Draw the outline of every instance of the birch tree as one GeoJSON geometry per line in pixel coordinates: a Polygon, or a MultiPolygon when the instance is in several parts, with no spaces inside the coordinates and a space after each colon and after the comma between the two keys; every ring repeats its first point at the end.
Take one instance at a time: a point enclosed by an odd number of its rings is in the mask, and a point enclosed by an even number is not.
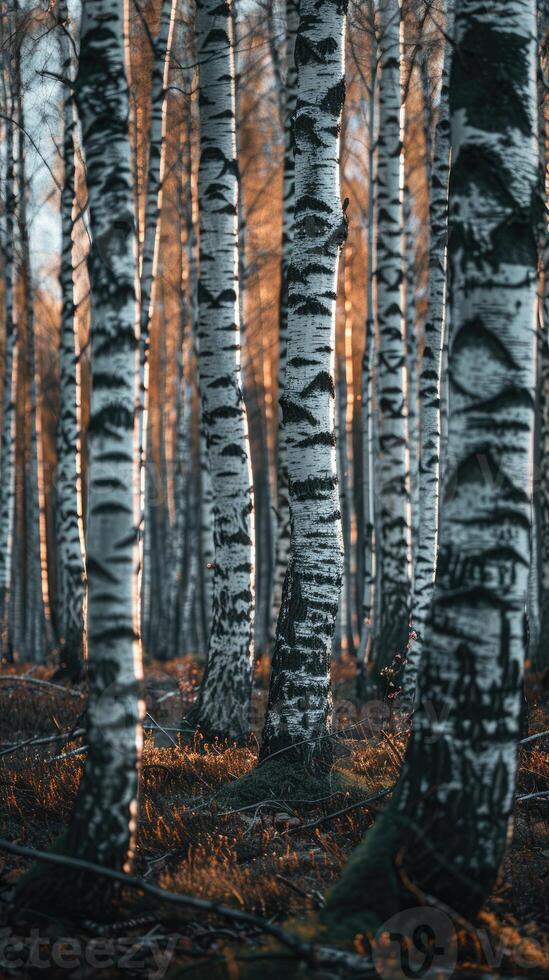
{"type": "Polygon", "coordinates": [[[389,805],[354,855],[343,878],[329,898],[323,915],[336,931],[363,931],[369,909],[382,921],[411,900],[403,882],[412,882],[414,906],[425,891],[471,919],[495,881],[507,837],[514,796],[524,651],[524,614],[529,570],[531,494],[531,438],[533,423],[536,266],[537,125],[535,87],[535,0],[503,0],[496,8],[478,0],[463,0],[457,5],[455,44],[450,83],[452,154],[448,266],[451,312],[448,477],[444,484],[440,550],[434,595],[427,625],[416,713],[400,781],[389,805]],[[371,887],[382,879],[383,889],[371,887]]]}
{"type": "MultiPolygon", "coordinates": [[[[279,310],[278,396],[280,406],[285,384],[288,337],[288,273],[292,245],[295,198],[295,174],[293,125],[297,96],[297,71],[295,57],[295,46],[299,20],[298,0],[286,0],[286,73],[284,115],[283,199],[279,310]]],[[[288,494],[288,478],[282,414],[279,409],[276,453],[277,467],[277,536],[273,591],[273,624],[280,610],[283,583],[288,564],[290,540],[290,512],[288,494]]]]}
{"type": "Polygon", "coordinates": [[[379,551],[380,617],[376,624],[370,679],[375,684],[380,684],[380,674],[407,645],[409,629],[410,572],[408,556],[409,542],[409,497],[407,485],[407,427],[405,393],[405,334],[402,304],[403,249],[402,216],[400,53],[401,49],[401,14],[399,0],[382,0],[380,11],[380,104],[378,156],[378,225],[376,271],[379,348],[377,381],[379,404],[380,450],[379,480],[381,537],[379,551]]]}
{"type": "Polygon", "coordinates": [[[62,232],[60,281],[62,298],[60,338],[60,410],[57,437],[56,519],[58,572],[58,630],[61,649],[61,665],[75,681],[82,672],[84,649],[84,618],[85,572],[81,474],[81,430],[80,407],[81,398],[78,329],[74,296],[73,243],[75,192],[75,139],[77,123],[73,89],[75,73],[73,50],[74,40],[70,34],[67,6],[65,0],[58,0],[58,15],[60,27],[59,41],[64,88],[63,99],[63,145],[64,179],[61,197],[61,228],[62,232]]]}
{"type": "Polygon", "coordinates": [[[295,148],[295,190],[294,235],[288,277],[288,340],[284,386],[281,400],[283,435],[288,470],[291,525],[290,553],[277,627],[268,705],[260,753],[261,761],[282,750],[314,767],[330,755],[329,740],[325,738],[331,726],[330,657],[342,578],[342,546],[334,430],[334,365],[336,284],[339,251],[346,235],[346,222],[340,199],[339,170],[339,122],[344,99],[344,5],[336,0],[302,0],[295,53],[298,76],[294,126],[295,148]]]}
{"type": "Polygon", "coordinates": [[[377,178],[376,155],[378,111],[378,48],[376,32],[374,4],[370,2],[369,9],[371,27],[369,36],[370,50],[368,87],[368,203],[366,286],[366,315],[364,348],[362,365],[362,437],[363,509],[363,559],[364,579],[362,589],[362,617],[358,658],[357,693],[360,698],[365,698],[368,692],[367,677],[374,632],[374,613],[376,605],[376,546],[374,468],[377,429],[374,414],[374,399],[376,348],[374,296],[375,272],[375,240],[376,204],[375,195],[377,178]]]}
{"type": "Polygon", "coordinates": [[[49,601],[43,475],[40,382],[37,359],[33,272],[31,264],[28,211],[29,183],[26,170],[26,130],[24,97],[22,81],[22,39],[16,39],[14,63],[15,105],[17,124],[17,210],[19,241],[19,268],[22,291],[21,313],[25,328],[26,352],[26,366],[28,381],[28,414],[25,419],[28,436],[28,456],[24,457],[25,475],[25,493],[24,500],[26,529],[25,578],[21,584],[25,597],[25,615],[23,641],[23,652],[26,660],[42,663],[48,650],[53,646],[49,601]]]}
{"type": "MultiPolygon", "coordinates": [[[[87,725],[88,755],[66,842],[68,853],[117,869],[125,869],[131,861],[137,814],[137,781],[142,737],[139,692],[141,662],[136,599],[137,570],[136,469],[134,465],[134,429],[136,396],[135,233],[128,125],[128,89],[124,65],[123,0],[87,0],[83,6],[79,67],[76,91],[86,161],[92,243],[90,258],[91,308],[92,390],[88,440],[89,467],[88,482],[89,504],[87,535],[88,581],[88,659],[90,684],[87,725]]],[[[82,891],[90,902],[104,895],[105,884],[95,879],[82,891]]]]}
{"type": "MultiPolygon", "coordinates": [[[[159,248],[160,222],[165,161],[166,115],[166,91],[168,83],[175,14],[175,0],[162,0],[158,33],[152,44],[153,52],[153,65],[151,91],[151,111],[148,147],[149,154],[145,195],[141,265],[139,280],[140,294],[139,327],[140,361],[140,398],[141,408],[138,421],[138,447],[140,458],[142,493],[142,510],[144,517],[143,535],[151,534],[148,527],[150,487],[146,486],[150,477],[150,470],[146,465],[148,434],[148,400],[150,328],[153,312],[159,248]]],[[[147,639],[155,635],[155,631],[149,628],[150,605],[152,595],[151,568],[147,567],[141,574],[145,580],[142,600],[143,620],[147,625],[147,639]]],[[[150,565],[152,559],[150,541],[143,549],[142,565],[150,565]]]]}
{"type": "Polygon", "coordinates": [[[425,628],[434,582],[438,537],[440,469],[441,420],[441,366],[445,313],[446,277],[446,257],[448,226],[448,187],[450,156],[449,80],[451,52],[449,40],[453,34],[454,0],[444,0],[446,42],[444,48],[441,90],[435,134],[429,204],[429,223],[428,312],[425,328],[425,339],[420,378],[419,527],[418,545],[414,565],[414,585],[413,626],[416,637],[408,652],[402,703],[411,708],[415,697],[418,671],[421,661],[425,628]]]}
{"type": "Polygon", "coordinates": [[[241,385],[238,292],[237,166],[235,140],[235,99],[231,17],[229,5],[221,5],[215,0],[199,0],[197,7],[197,42],[200,71],[200,152],[199,175],[200,247],[198,345],[199,378],[213,490],[215,563],[213,590],[213,620],[210,635],[207,664],[193,720],[204,732],[237,739],[247,734],[252,682],[254,614],[254,508],[246,413],[241,385]]]}
{"type": "MultiPolygon", "coordinates": [[[[0,498],[0,657],[11,655],[10,647],[13,641],[8,628],[7,617],[11,586],[15,506],[15,424],[16,420],[15,401],[17,386],[18,337],[14,306],[14,241],[16,200],[15,195],[14,127],[13,118],[14,107],[7,64],[7,57],[5,53],[2,62],[3,104],[6,111],[5,130],[5,218],[3,247],[5,288],[4,313],[6,334],[4,364],[4,385],[1,439],[0,498]]],[[[2,17],[2,39],[4,44],[9,22],[2,17]]]]}

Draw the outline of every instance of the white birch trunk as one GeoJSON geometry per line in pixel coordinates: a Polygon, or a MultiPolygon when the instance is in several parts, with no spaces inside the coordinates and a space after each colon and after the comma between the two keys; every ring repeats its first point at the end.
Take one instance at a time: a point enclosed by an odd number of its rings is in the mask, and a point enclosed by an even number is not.
{"type": "Polygon", "coordinates": [[[399,0],[382,0],[380,15],[380,54],[381,58],[378,169],[378,224],[376,269],[378,325],[379,330],[378,389],[381,458],[379,472],[381,542],[379,547],[380,617],[376,623],[370,680],[376,685],[385,684],[380,673],[392,663],[395,655],[402,655],[408,643],[410,590],[409,539],[410,531],[409,518],[407,428],[405,393],[405,327],[402,306],[403,256],[400,59],[401,55],[401,13],[399,0]]]}
{"type": "MultiPolygon", "coordinates": [[[[5,197],[4,254],[4,278],[5,282],[4,317],[6,337],[4,360],[4,382],[1,439],[0,500],[0,658],[10,660],[13,656],[13,635],[10,629],[8,616],[13,568],[13,551],[15,504],[16,405],[18,342],[14,305],[14,255],[15,205],[14,132],[14,123],[8,118],[5,122],[5,160],[4,193],[5,197]]],[[[8,89],[9,83],[7,67],[3,62],[4,109],[7,115],[13,115],[13,99],[8,99],[8,89]]],[[[6,23],[2,23],[3,41],[10,21],[6,17],[6,23]]]]}
{"type": "MultiPolygon", "coordinates": [[[[83,6],[79,68],[76,91],[86,161],[92,243],[90,258],[91,307],[92,391],[88,440],[89,462],[89,511],[87,533],[88,601],[88,662],[90,682],[87,730],[88,755],[66,843],[70,853],[116,869],[127,869],[132,861],[137,812],[137,787],[142,738],[139,686],[142,675],[137,603],[137,467],[135,463],[135,413],[137,386],[135,228],[128,125],[129,103],[124,64],[124,37],[122,0],[86,0],[83,6]]],[[[105,884],[89,879],[83,901],[103,899],[105,884]]]]}
{"type": "Polygon", "coordinates": [[[61,667],[75,680],[81,675],[85,650],[84,641],[85,559],[81,474],[81,424],[80,411],[81,397],[78,331],[74,294],[73,245],[75,190],[75,139],[77,123],[73,89],[75,74],[74,39],[71,35],[66,0],[58,0],[58,15],[60,27],[59,39],[62,73],[64,79],[63,138],[64,180],[61,198],[61,216],[62,246],[60,280],[62,299],[60,338],[60,411],[57,435],[56,518],[58,572],[58,629],[61,667]]]}
{"type": "MultiPolygon", "coordinates": [[[[420,424],[419,499],[420,521],[418,545],[414,563],[414,583],[413,626],[415,637],[408,653],[403,689],[402,703],[409,709],[414,702],[422,654],[425,626],[432,594],[436,564],[438,538],[441,436],[441,398],[446,398],[446,389],[441,390],[441,371],[446,299],[446,261],[448,226],[448,188],[450,153],[449,82],[451,51],[450,41],[445,42],[441,90],[435,136],[429,211],[430,231],[428,285],[428,312],[425,327],[425,341],[420,378],[420,424]]],[[[453,36],[454,0],[445,0],[445,31],[448,38],[453,36]]]]}
{"type": "Polygon", "coordinates": [[[284,749],[284,761],[291,755],[313,766],[331,755],[328,733],[331,728],[330,656],[342,576],[342,546],[334,431],[334,394],[335,307],[339,250],[346,236],[346,222],[340,199],[339,168],[339,125],[344,96],[344,6],[333,0],[318,5],[314,0],[302,0],[295,54],[298,72],[297,103],[294,124],[296,158],[294,236],[288,278],[288,344],[281,407],[289,482],[291,525],[291,547],[278,622],[267,713],[260,752],[263,761],[284,749]]]}
{"type": "MultiPolygon", "coordinates": [[[[288,338],[288,271],[292,246],[295,199],[295,173],[293,123],[297,98],[297,71],[295,59],[295,44],[299,20],[298,0],[286,0],[286,75],[284,117],[283,201],[279,311],[278,399],[280,403],[284,393],[288,338]]],[[[288,491],[288,478],[282,414],[279,409],[276,452],[277,470],[277,535],[273,591],[272,623],[276,624],[281,604],[282,588],[288,565],[290,545],[290,515],[288,491]]]]}
{"type": "Polygon", "coordinates": [[[200,108],[201,150],[199,170],[200,246],[198,358],[203,415],[213,485],[215,559],[213,617],[206,670],[193,720],[203,731],[235,739],[247,735],[253,667],[254,594],[254,564],[255,558],[253,496],[246,415],[241,384],[238,291],[237,166],[235,143],[235,103],[232,28],[229,6],[219,5],[216,0],[199,0],[197,11],[198,58],[200,65],[200,108]]]}
{"type": "Polygon", "coordinates": [[[363,559],[364,579],[362,589],[362,617],[358,658],[357,693],[361,699],[367,697],[367,678],[374,633],[374,614],[376,606],[376,505],[374,487],[375,444],[374,435],[374,394],[376,349],[374,292],[375,268],[376,189],[377,181],[376,152],[378,115],[378,51],[374,13],[372,9],[372,25],[369,41],[370,45],[368,139],[368,216],[367,239],[366,292],[367,311],[366,316],[364,349],[362,365],[362,442],[363,468],[363,559]]]}
{"type": "Polygon", "coordinates": [[[514,798],[525,642],[524,618],[530,559],[531,443],[534,414],[536,259],[535,197],[537,192],[537,125],[535,79],[535,0],[502,0],[496,7],[481,0],[460,0],[456,15],[456,45],[450,83],[452,150],[448,260],[451,313],[448,477],[444,485],[440,548],[435,590],[427,627],[416,712],[401,778],[391,802],[352,859],[351,870],[329,898],[324,915],[354,923],[365,920],[365,907],[375,908],[383,920],[426,891],[471,919],[494,884],[508,835],[514,798]],[[380,881],[388,883],[374,895],[372,886],[380,881]],[[414,895],[404,886],[410,880],[414,895]]]}

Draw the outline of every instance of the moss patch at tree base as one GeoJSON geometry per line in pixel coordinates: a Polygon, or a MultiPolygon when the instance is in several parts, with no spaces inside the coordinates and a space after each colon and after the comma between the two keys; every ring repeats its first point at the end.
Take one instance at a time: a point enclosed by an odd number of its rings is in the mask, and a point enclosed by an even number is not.
{"type": "Polygon", "coordinates": [[[317,803],[326,799],[333,795],[347,793],[353,799],[360,799],[369,793],[366,784],[354,777],[335,769],[313,773],[301,764],[278,761],[271,761],[258,766],[221,790],[216,799],[222,806],[242,807],[268,801],[276,805],[286,804],[298,806],[317,803]]]}

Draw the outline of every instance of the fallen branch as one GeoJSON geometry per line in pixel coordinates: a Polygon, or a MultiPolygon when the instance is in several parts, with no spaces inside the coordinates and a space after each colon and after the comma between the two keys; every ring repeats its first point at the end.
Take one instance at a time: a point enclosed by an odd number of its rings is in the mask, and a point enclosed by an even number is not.
{"type": "Polygon", "coordinates": [[[519,744],[522,745],[539,739],[545,736],[549,736],[549,731],[545,731],[536,733],[526,737],[520,740],[519,744]]]}
{"type": "Polygon", "coordinates": [[[33,736],[20,742],[13,744],[6,748],[0,751],[0,757],[10,754],[21,748],[44,744],[62,740],[69,741],[85,734],[85,729],[77,729],[66,733],[62,733],[55,735],[45,736],[39,737],[33,736]]]}
{"type": "Polygon", "coordinates": [[[71,689],[45,680],[24,675],[5,675],[0,677],[0,682],[9,684],[12,683],[27,683],[46,687],[50,689],[54,689],[62,692],[69,696],[80,698],[86,698],[83,692],[71,689]]]}
{"type": "Polygon", "coordinates": [[[334,949],[303,942],[296,937],[268,921],[251,913],[238,910],[213,901],[183,894],[177,894],[151,884],[140,878],[107,868],[85,860],[57,853],[39,850],[16,844],[0,837],[0,850],[19,856],[60,866],[79,869],[116,882],[128,888],[141,891],[162,902],[212,913],[231,920],[252,926],[270,935],[293,952],[299,958],[314,966],[325,965],[341,965],[354,972],[364,973],[367,969],[373,971],[373,965],[364,957],[334,949]]]}
{"type": "Polygon", "coordinates": [[[542,791],[538,792],[534,792],[516,797],[516,801],[519,802],[532,799],[539,798],[545,798],[549,797],[549,791],[542,791]]]}
{"type": "Polygon", "coordinates": [[[365,799],[358,801],[339,810],[325,815],[313,821],[290,828],[282,833],[281,836],[314,828],[330,820],[350,812],[355,809],[362,807],[368,808],[370,804],[386,796],[392,791],[394,787],[389,787],[365,799]]]}

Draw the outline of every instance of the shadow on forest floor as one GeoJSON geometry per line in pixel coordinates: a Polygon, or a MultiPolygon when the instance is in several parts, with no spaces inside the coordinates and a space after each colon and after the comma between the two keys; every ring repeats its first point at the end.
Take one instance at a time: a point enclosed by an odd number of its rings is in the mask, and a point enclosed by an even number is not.
{"type": "MultiPolygon", "coordinates": [[[[278,921],[311,913],[322,906],[324,894],[339,877],[348,855],[371,826],[377,809],[397,779],[408,733],[387,704],[362,705],[354,699],[354,663],[343,660],[334,666],[334,696],[338,734],[335,766],[324,781],[278,767],[276,778],[267,766],[259,779],[249,777],[255,765],[268,679],[266,664],[259,664],[253,715],[253,731],[247,747],[205,742],[198,736],[180,745],[178,729],[196,693],[200,670],[192,656],[165,664],[154,664],[146,669],[147,712],[136,874],[170,890],[210,899],[278,921]],[[360,802],[377,796],[367,808],[360,802]]],[[[37,950],[37,924],[9,907],[10,888],[28,862],[0,853],[3,899],[0,905],[0,976],[49,977],[186,976],[186,967],[194,964],[193,975],[214,978],[216,957],[223,951],[232,965],[226,976],[239,977],[239,956],[253,954],[260,936],[257,930],[217,918],[131,899],[118,923],[87,923],[85,930],[45,917],[39,922],[41,945],[37,950]]],[[[40,684],[0,683],[0,808],[4,838],[45,850],[61,835],[68,820],[82,771],[82,736],[19,746],[25,740],[81,730],[85,700],[40,684]]],[[[516,804],[513,838],[497,887],[474,930],[462,920],[455,923],[459,943],[459,966],[445,975],[546,978],[549,974],[549,843],[547,798],[533,798],[516,804]]],[[[549,790],[549,736],[521,747],[518,795],[549,790]]],[[[542,704],[539,683],[535,677],[529,683],[530,733],[549,729],[549,704],[542,704]]],[[[31,676],[50,680],[53,671],[37,667],[31,676]]],[[[390,978],[439,975],[397,971],[390,978]]],[[[273,976],[288,972],[281,961],[273,976]]],[[[309,966],[299,976],[316,975],[309,966]]],[[[378,963],[378,975],[390,977],[378,963]]]]}

